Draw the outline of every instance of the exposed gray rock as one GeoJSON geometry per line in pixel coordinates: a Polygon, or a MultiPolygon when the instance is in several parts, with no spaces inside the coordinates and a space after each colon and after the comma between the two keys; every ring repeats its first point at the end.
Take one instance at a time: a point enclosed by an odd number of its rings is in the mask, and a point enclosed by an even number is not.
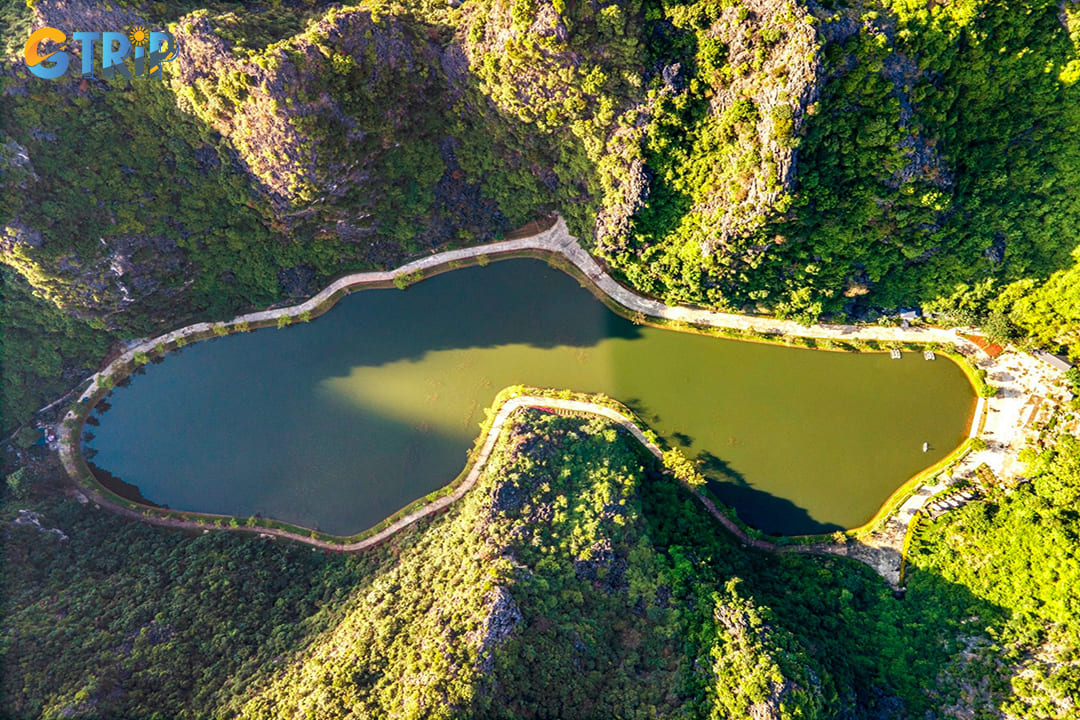
{"type": "Polygon", "coordinates": [[[83,0],[39,0],[32,5],[36,22],[34,27],[49,26],[60,28],[70,28],[86,32],[95,32],[112,31],[137,25],[150,26],[146,18],[137,13],[113,3],[88,2],[83,0]]]}
{"type": "Polygon", "coordinates": [[[278,277],[282,290],[291,297],[297,298],[310,296],[317,291],[314,282],[316,278],[316,273],[314,269],[305,265],[298,265],[281,271],[278,277]]]}
{"type": "Polygon", "coordinates": [[[882,76],[893,84],[891,95],[899,101],[900,111],[897,125],[907,133],[899,144],[907,158],[907,163],[887,180],[886,184],[893,188],[919,181],[945,189],[953,184],[952,178],[936,149],[936,138],[929,137],[914,123],[916,112],[910,97],[910,88],[920,81],[922,73],[914,59],[895,51],[884,59],[882,76]]]}
{"type": "Polygon", "coordinates": [[[61,541],[67,541],[69,538],[63,531],[57,528],[48,528],[42,525],[40,516],[36,512],[26,509],[18,510],[17,516],[12,522],[13,525],[29,525],[44,533],[57,535],[61,541]]]}
{"type": "Polygon", "coordinates": [[[819,40],[806,9],[798,3],[769,0],[750,0],[725,8],[708,32],[727,49],[727,65],[735,71],[717,87],[709,112],[718,117],[737,107],[753,107],[753,122],[742,120],[734,129],[737,135],[732,144],[735,148],[723,162],[724,168],[717,175],[725,179],[719,187],[694,208],[715,230],[713,237],[702,242],[704,254],[719,251],[733,239],[745,236],[783,208],[782,198],[794,189],[797,164],[796,146],[807,110],[819,97],[823,76],[819,40]]]}
{"type": "Polygon", "coordinates": [[[504,586],[496,586],[484,596],[484,604],[487,609],[485,617],[476,633],[479,647],[478,666],[482,673],[490,673],[494,668],[494,649],[504,643],[523,620],[523,615],[509,591],[504,586]]]}

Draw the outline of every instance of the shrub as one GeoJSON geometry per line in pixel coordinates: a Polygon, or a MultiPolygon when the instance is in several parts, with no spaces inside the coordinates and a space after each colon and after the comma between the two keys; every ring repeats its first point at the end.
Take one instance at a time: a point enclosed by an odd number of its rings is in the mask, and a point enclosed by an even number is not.
{"type": "Polygon", "coordinates": [[[395,276],[394,281],[394,285],[399,289],[403,290],[419,281],[423,278],[423,274],[420,270],[412,273],[405,273],[395,276]]]}
{"type": "Polygon", "coordinates": [[[15,441],[18,446],[25,449],[31,447],[40,438],[40,431],[26,425],[16,433],[15,441]]]}

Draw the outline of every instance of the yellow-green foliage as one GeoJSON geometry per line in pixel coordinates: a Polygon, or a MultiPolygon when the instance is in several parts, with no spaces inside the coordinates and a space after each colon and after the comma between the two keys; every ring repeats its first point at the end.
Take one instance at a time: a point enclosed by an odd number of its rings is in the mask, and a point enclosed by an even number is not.
{"type": "Polygon", "coordinates": [[[997,648],[982,648],[969,659],[965,672],[1003,683],[1007,690],[993,700],[1015,718],[1067,718],[1080,700],[1076,654],[1080,646],[1080,601],[1072,590],[1080,581],[1080,558],[1076,551],[1080,528],[1075,509],[1080,497],[1080,442],[1071,437],[1062,437],[1042,454],[1027,453],[1029,482],[1007,493],[994,492],[987,502],[972,503],[926,527],[910,556],[915,568],[909,583],[913,592],[925,592],[942,578],[958,594],[960,587],[977,597],[982,618],[995,620],[997,648]]]}
{"type": "MultiPolygon", "coordinates": [[[[6,614],[0,636],[6,654],[1,713],[11,717],[62,716],[89,702],[105,717],[358,717],[865,717],[864,708],[885,702],[903,717],[921,717],[953,704],[969,673],[993,679],[987,707],[1044,708],[1051,697],[1068,697],[1076,608],[1067,587],[1076,580],[1068,509],[1076,504],[1078,451],[1067,444],[1029,468],[1036,481],[1001,499],[995,513],[975,503],[937,526],[917,545],[908,596],[900,602],[870,569],[844,559],[750,552],[732,542],[692,496],[659,475],[657,466],[624,431],[606,422],[529,411],[504,432],[487,471],[469,494],[444,514],[418,524],[376,551],[352,557],[327,556],[304,547],[221,532],[193,538],[132,522],[67,500],[43,498],[34,483],[17,506],[36,509],[45,527],[60,527],[70,542],[12,523],[4,539],[6,614]],[[969,647],[993,648],[992,637],[1008,643],[1009,653],[986,652],[973,668],[969,647]],[[1013,657],[1031,667],[1008,697],[1013,657]],[[1053,653],[1046,662],[1029,651],[1038,645],[1053,653]]],[[[12,520],[16,509],[2,506],[0,520],[12,520]]],[[[1047,717],[1025,709],[1020,717],[1047,717]]]]}
{"type": "Polygon", "coordinates": [[[674,447],[663,452],[663,462],[666,468],[680,481],[693,488],[698,488],[705,485],[706,479],[699,471],[695,463],[687,458],[682,452],[674,447]]]}
{"type": "Polygon", "coordinates": [[[768,609],[759,607],[739,593],[740,580],[733,578],[714,597],[715,603],[713,612],[716,623],[716,640],[711,650],[712,672],[716,681],[709,692],[714,701],[710,717],[714,720],[755,720],[762,717],[773,717],[785,720],[814,720],[826,717],[820,684],[807,671],[805,656],[792,636],[770,624],[771,614],[768,609]],[[731,678],[739,678],[738,682],[732,683],[731,678]]]}

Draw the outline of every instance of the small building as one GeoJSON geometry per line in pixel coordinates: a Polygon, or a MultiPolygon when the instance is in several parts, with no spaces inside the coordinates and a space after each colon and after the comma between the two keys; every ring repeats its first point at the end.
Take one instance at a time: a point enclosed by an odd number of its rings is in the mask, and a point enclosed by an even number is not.
{"type": "Polygon", "coordinates": [[[921,315],[920,311],[917,309],[908,309],[906,310],[901,310],[899,316],[902,321],[910,322],[919,319],[921,315]]]}

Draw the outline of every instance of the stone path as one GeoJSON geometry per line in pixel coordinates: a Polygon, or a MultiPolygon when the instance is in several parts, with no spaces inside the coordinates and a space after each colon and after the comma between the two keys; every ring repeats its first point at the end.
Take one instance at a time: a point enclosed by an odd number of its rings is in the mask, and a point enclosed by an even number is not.
{"type": "MultiPolygon", "coordinates": [[[[691,324],[760,333],[821,339],[950,344],[974,358],[980,351],[954,330],[928,327],[891,327],[817,324],[809,326],[769,317],[740,315],[687,306],[672,306],[640,295],[617,282],[571,235],[561,217],[550,227],[531,236],[435,254],[388,271],[354,273],[338,279],[302,304],[242,315],[223,323],[199,323],[131,344],[115,360],[93,376],[79,400],[88,400],[98,392],[104,379],[120,375],[139,353],[151,355],[159,345],[213,332],[216,326],[227,331],[251,324],[276,322],[281,316],[294,320],[323,309],[336,293],[372,285],[385,285],[401,278],[474,258],[532,251],[555,253],[569,261],[601,291],[632,313],[691,324]]],[[[968,473],[984,461],[999,474],[1005,467],[1024,426],[1022,409],[1030,404],[1031,394],[1041,392],[1054,380],[1034,358],[1012,354],[978,361],[1002,391],[994,398],[980,402],[972,428],[973,438],[985,413],[985,436],[989,438],[987,449],[968,456],[956,473],[968,473]],[[1007,363],[1024,365],[1024,370],[1009,374],[1007,363]],[[1022,388],[1013,387],[1021,376],[1029,382],[1022,388]]],[[[895,585],[899,575],[900,553],[908,523],[933,493],[930,486],[918,490],[877,532],[847,544],[777,546],[747,537],[740,527],[705,499],[706,507],[726,528],[746,544],[766,549],[847,555],[868,563],[895,585]]],[[[231,529],[283,537],[331,550],[357,551],[373,546],[422,517],[441,511],[471,488],[498,436],[498,430],[513,411],[531,403],[554,408],[555,400],[529,397],[510,400],[501,409],[470,474],[452,493],[397,521],[370,538],[348,545],[333,544],[288,531],[245,527],[231,529]]],[[[83,487],[96,503],[127,516],[174,527],[202,529],[206,526],[196,522],[147,518],[139,512],[109,502],[91,488],[83,487]]],[[[603,406],[580,403],[569,409],[601,415],[624,425],[654,454],[660,450],[650,443],[632,421],[603,406]]],[[[58,428],[61,460],[69,473],[78,483],[78,437],[72,439],[62,423],[58,428]]],[[[65,419],[75,419],[73,410],[65,419]]]]}
{"type": "MultiPolygon", "coordinates": [[[[367,549],[379,544],[398,532],[421,519],[441,511],[464,496],[476,484],[503,429],[514,413],[523,408],[555,409],[600,416],[616,422],[627,430],[657,458],[662,459],[662,450],[645,435],[632,419],[609,407],[588,402],[535,396],[519,396],[504,402],[499,409],[482,446],[466,478],[450,493],[397,520],[379,532],[362,540],[346,544],[329,542],[298,533],[274,528],[241,526],[230,530],[285,538],[335,552],[355,552],[367,549]]],[[[202,531],[210,526],[205,522],[143,515],[140,511],[115,503],[91,487],[81,487],[81,491],[95,504],[127,517],[141,520],[159,526],[202,531]]],[[[702,498],[702,502],[725,527],[745,543],[764,549],[775,549],[772,544],[749,538],[737,524],[721,512],[707,499],[702,498]]],[[[73,478],[78,477],[77,459],[66,427],[60,445],[60,457],[64,467],[73,478]]]]}

